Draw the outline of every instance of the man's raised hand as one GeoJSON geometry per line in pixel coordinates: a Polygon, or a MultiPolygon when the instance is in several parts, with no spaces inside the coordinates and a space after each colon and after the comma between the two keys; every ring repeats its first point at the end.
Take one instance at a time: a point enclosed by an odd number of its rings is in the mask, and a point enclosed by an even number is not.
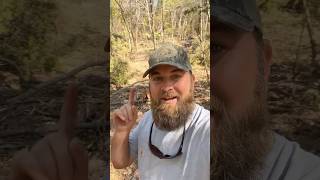
{"type": "Polygon", "coordinates": [[[78,94],[75,85],[71,84],[68,88],[65,96],[64,103],[60,116],[58,132],[52,133],[46,136],[32,147],[31,150],[23,150],[19,152],[14,156],[13,167],[13,174],[12,179],[15,180],[26,180],[24,179],[33,180],[88,180],[88,157],[85,148],[83,147],[73,138],[75,133],[74,133],[77,122],[77,98],[78,94]]]}
{"type": "Polygon", "coordinates": [[[128,103],[115,110],[112,114],[113,125],[116,132],[125,132],[129,133],[130,131],[133,127],[135,125],[138,114],[136,106],[134,105],[136,96],[136,90],[135,88],[131,88],[129,94],[129,98],[128,103]]]}

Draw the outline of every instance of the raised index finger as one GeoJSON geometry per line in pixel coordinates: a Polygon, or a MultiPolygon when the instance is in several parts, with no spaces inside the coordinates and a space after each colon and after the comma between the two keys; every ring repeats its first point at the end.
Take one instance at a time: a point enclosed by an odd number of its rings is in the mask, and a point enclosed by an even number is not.
{"type": "Polygon", "coordinates": [[[136,92],[136,88],[134,87],[133,86],[130,90],[129,95],[129,101],[127,102],[131,105],[134,105],[135,101],[136,92]]]}
{"type": "Polygon", "coordinates": [[[59,126],[59,131],[65,134],[66,135],[68,140],[69,140],[73,137],[77,119],[77,102],[78,92],[75,84],[73,83],[69,85],[65,94],[63,107],[61,111],[60,120],[58,124],[59,126]]]}

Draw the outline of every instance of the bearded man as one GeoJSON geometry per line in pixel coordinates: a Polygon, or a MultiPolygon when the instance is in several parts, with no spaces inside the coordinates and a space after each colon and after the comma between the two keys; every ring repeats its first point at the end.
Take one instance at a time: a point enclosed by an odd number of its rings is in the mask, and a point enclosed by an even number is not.
{"type": "Polygon", "coordinates": [[[177,179],[186,180],[190,180],[199,179],[204,180],[209,179],[210,167],[210,112],[194,102],[193,94],[194,90],[195,77],[192,73],[192,69],[187,54],[182,47],[171,44],[165,44],[153,52],[149,59],[149,69],[144,73],[143,77],[149,76],[149,88],[151,100],[151,110],[145,113],[137,126],[132,130],[137,118],[137,110],[134,104],[135,89],[131,89],[128,103],[113,112],[113,119],[114,133],[111,143],[111,159],[115,168],[124,168],[130,165],[134,160],[138,160],[138,166],[140,179],[145,180],[173,180],[177,179]]]}
{"type": "Polygon", "coordinates": [[[213,36],[213,41],[211,45],[212,58],[213,62],[212,64],[211,79],[212,87],[211,92],[213,113],[211,130],[212,134],[211,165],[211,179],[226,180],[250,180],[254,179],[263,180],[311,180],[320,179],[320,161],[318,157],[306,152],[300,148],[298,144],[289,141],[283,137],[270,131],[268,124],[269,118],[267,110],[267,85],[272,57],[272,50],[269,41],[263,39],[263,35],[261,27],[260,17],[255,0],[213,0],[211,10],[213,21],[211,29],[213,36]]]}

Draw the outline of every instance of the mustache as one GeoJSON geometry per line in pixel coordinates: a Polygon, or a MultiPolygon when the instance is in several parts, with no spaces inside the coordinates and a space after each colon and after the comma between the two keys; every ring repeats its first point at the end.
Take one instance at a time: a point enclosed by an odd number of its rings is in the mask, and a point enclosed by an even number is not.
{"type": "Polygon", "coordinates": [[[178,97],[178,94],[172,91],[165,91],[167,92],[162,92],[160,96],[160,98],[171,98],[178,97]]]}

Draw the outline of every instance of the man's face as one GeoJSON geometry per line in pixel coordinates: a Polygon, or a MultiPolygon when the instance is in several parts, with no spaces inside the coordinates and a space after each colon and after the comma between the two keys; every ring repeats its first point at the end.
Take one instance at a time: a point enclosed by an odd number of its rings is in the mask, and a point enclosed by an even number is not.
{"type": "Polygon", "coordinates": [[[214,49],[213,55],[214,63],[214,69],[212,74],[214,79],[214,91],[215,95],[220,96],[232,112],[240,113],[253,102],[253,96],[255,89],[257,77],[259,77],[257,55],[257,44],[253,35],[249,32],[243,32],[234,30],[226,26],[219,24],[214,30],[213,37],[214,35],[214,41],[213,45],[214,49]]]}
{"type": "Polygon", "coordinates": [[[194,77],[191,73],[177,68],[173,66],[167,65],[159,65],[151,71],[149,76],[150,80],[149,85],[151,100],[151,104],[155,123],[159,128],[167,130],[173,130],[183,125],[193,109],[193,97],[194,77]]]}
{"type": "Polygon", "coordinates": [[[270,53],[269,49],[257,44],[254,34],[250,32],[245,32],[233,29],[223,24],[216,23],[213,28],[213,67],[211,73],[212,77],[213,89],[212,99],[213,117],[211,128],[213,146],[211,172],[214,179],[251,179],[261,166],[265,155],[269,146],[269,137],[266,129],[267,120],[266,97],[266,82],[269,70],[270,53]]]}

